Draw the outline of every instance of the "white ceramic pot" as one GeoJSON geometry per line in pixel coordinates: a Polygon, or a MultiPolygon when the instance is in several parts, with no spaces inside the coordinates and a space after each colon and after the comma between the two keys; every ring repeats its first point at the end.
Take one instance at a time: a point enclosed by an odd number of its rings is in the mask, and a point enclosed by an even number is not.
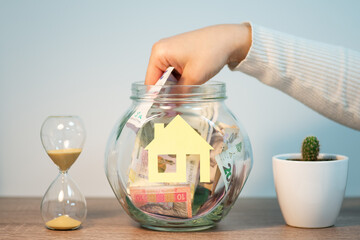
{"type": "Polygon", "coordinates": [[[287,154],[277,155],[272,158],[273,164],[273,170],[275,186],[279,204],[284,218],[287,224],[294,227],[311,228],[319,228],[328,227],[334,225],[337,217],[340,211],[345,191],[347,179],[348,165],[348,157],[340,155],[328,154],[320,154],[319,158],[330,156],[337,160],[327,161],[296,161],[287,159],[301,159],[301,154],[293,153],[295,154],[287,154]]]}

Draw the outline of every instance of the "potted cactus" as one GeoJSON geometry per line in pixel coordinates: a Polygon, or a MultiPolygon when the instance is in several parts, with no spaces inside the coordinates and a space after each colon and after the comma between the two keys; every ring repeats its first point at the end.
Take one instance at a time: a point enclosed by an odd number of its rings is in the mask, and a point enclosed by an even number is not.
{"type": "Polygon", "coordinates": [[[314,135],[304,139],[302,146],[301,153],[281,154],[273,157],[273,167],[274,181],[278,200],[285,222],[290,226],[306,228],[317,228],[328,227],[334,225],[342,204],[346,186],[348,166],[348,159],[346,156],[334,154],[323,154],[319,153],[320,147],[318,139],[314,135]]]}

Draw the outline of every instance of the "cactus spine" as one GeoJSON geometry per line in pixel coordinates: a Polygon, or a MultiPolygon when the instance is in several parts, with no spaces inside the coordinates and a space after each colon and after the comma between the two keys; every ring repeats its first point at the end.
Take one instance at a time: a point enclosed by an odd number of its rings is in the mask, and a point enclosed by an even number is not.
{"type": "Polygon", "coordinates": [[[318,139],[314,136],[308,136],[303,140],[301,152],[302,154],[302,159],[305,161],[316,161],[319,153],[320,147],[318,139]]]}

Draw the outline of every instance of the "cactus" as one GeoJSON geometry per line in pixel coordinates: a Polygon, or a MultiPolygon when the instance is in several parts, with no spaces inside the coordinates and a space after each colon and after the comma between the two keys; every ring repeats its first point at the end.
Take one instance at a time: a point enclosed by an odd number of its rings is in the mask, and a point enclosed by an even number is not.
{"type": "Polygon", "coordinates": [[[307,161],[316,161],[319,153],[320,147],[318,139],[314,136],[308,136],[303,140],[301,152],[302,154],[302,160],[307,161]]]}

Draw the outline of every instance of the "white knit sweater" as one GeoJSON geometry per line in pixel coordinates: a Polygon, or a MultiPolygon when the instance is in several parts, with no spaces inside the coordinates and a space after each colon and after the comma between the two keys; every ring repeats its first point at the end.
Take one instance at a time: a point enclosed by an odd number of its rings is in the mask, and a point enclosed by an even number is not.
{"type": "Polygon", "coordinates": [[[340,47],[317,42],[292,36],[252,24],[252,45],[246,58],[232,70],[238,70],[254,77],[266,84],[282,91],[298,100],[323,115],[335,121],[355,129],[360,130],[360,53],[355,51],[340,47]]]}

